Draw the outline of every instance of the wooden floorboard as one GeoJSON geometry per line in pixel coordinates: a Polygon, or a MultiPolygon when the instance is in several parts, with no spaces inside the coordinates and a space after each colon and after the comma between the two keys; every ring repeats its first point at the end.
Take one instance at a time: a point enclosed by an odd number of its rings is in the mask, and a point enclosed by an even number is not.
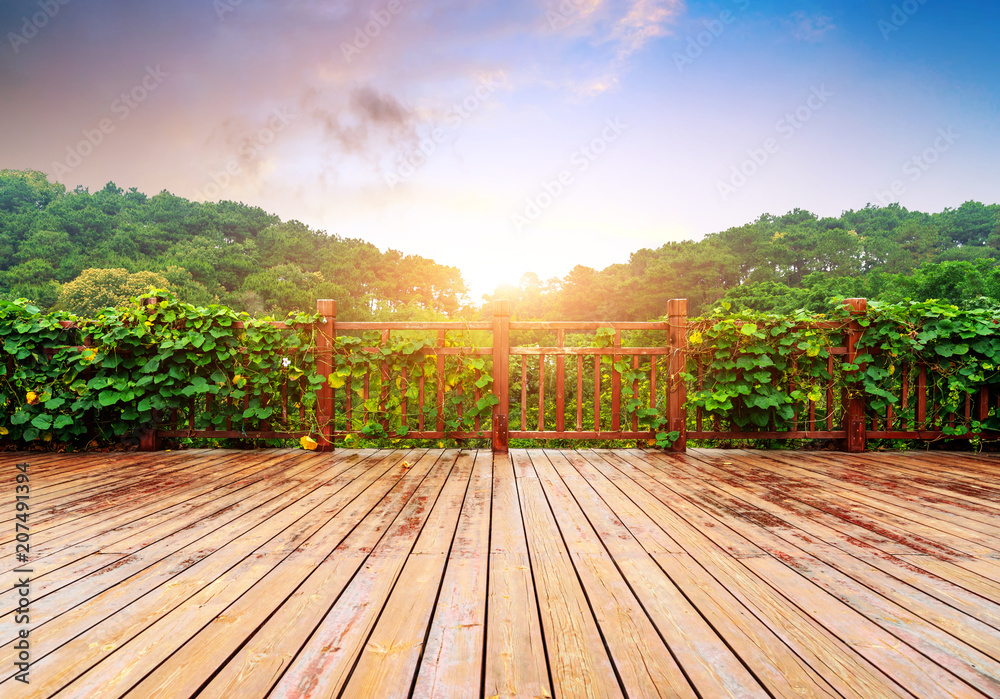
{"type": "Polygon", "coordinates": [[[489,451],[417,450],[340,450],[331,455],[287,450],[90,454],[0,453],[0,471],[11,492],[1,498],[0,697],[380,697],[494,698],[561,697],[1000,697],[1000,458],[989,454],[931,452],[865,453],[692,449],[681,455],[646,449],[489,451]],[[16,560],[15,464],[29,463],[31,551],[27,565],[16,560]],[[29,576],[29,622],[20,623],[16,583],[29,576]],[[30,653],[30,685],[16,681],[14,663],[19,652],[30,653]],[[27,652],[18,631],[29,630],[27,652]]]}

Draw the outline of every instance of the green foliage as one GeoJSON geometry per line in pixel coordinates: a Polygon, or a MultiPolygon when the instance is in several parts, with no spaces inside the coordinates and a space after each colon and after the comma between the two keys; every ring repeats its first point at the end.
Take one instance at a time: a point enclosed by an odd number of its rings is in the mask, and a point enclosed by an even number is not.
{"type": "Polygon", "coordinates": [[[768,430],[788,431],[807,414],[811,403],[817,406],[819,420],[839,406],[827,404],[826,384],[835,377],[828,370],[829,346],[840,346],[840,328],[802,327],[814,318],[803,313],[784,316],[746,311],[732,314],[722,309],[693,321],[695,329],[688,334],[689,350],[688,372],[683,376],[689,384],[688,400],[689,416],[696,409],[702,409],[704,417],[737,431],[768,430]]]}
{"type": "Polygon", "coordinates": [[[131,274],[125,269],[86,269],[74,281],[64,284],[57,302],[61,310],[67,310],[83,317],[96,316],[101,309],[121,307],[128,304],[130,300],[151,289],[167,287],[167,280],[161,275],[146,271],[131,274]]]}
{"type": "MultiPolygon", "coordinates": [[[[162,300],[147,308],[133,299],[130,304],[107,311],[97,319],[81,320],[66,312],[43,313],[24,302],[0,302],[0,336],[4,360],[0,366],[0,421],[5,439],[23,443],[40,439],[79,447],[110,444],[125,438],[137,439],[144,430],[193,419],[196,429],[258,430],[262,423],[279,423],[281,392],[286,390],[292,403],[313,405],[315,389],[326,380],[316,375],[311,326],[315,316],[296,314],[286,320],[295,330],[283,330],[220,306],[196,307],[181,303],[165,289],[158,292],[162,300]],[[74,323],[78,329],[65,329],[61,323],[74,323]],[[89,346],[80,346],[85,337],[89,346]]],[[[296,412],[284,420],[284,429],[309,432],[318,428],[310,410],[303,421],[296,412]]]]}
{"type": "Polygon", "coordinates": [[[844,212],[839,218],[821,218],[798,208],[783,216],[763,215],[754,222],[707,235],[697,241],[670,242],[658,248],[634,251],[626,264],[611,265],[602,270],[578,266],[563,278],[541,282],[535,275],[525,275],[520,285],[499,288],[495,297],[511,299],[517,319],[571,320],[646,320],[662,315],[670,298],[687,298],[691,315],[707,313],[722,299],[736,309],[788,314],[800,309],[823,313],[832,297],[862,297],[880,300],[946,298],[961,306],[980,296],[996,297],[1000,290],[995,282],[1000,254],[1000,206],[967,202],[958,209],[929,214],[907,210],[896,204],[844,212]],[[954,279],[938,284],[941,274],[954,279]]]}
{"type": "MultiPolygon", "coordinates": [[[[128,274],[155,273],[166,279],[155,284],[169,287],[183,302],[197,304],[220,303],[259,315],[282,315],[295,309],[313,308],[317,298],[332,298],[338,301],[338,317],[343,320],[367,320],[380,311],[394,311],[410,306],[436,313],[438,318],[457,313],[467,292],[458,270],[418,256],[405,256],[394,250],[382,252],[370,244],[314,230],[297,221],[285,221],[258,208],[234,202],[196,203],[165,192],[149,197],[133,189],[126,192],[112,183],[93,194],[82,187],[67,193],[62,185],[50,183],[41,172],[4,170],[0,172],[0,299],[27,298],[44,310],[54,307],[63,285],[74,282],[85,269],[124,269],[128,274]]],[[[77,304],[64,307],[89,315],[94,307],[77,304]]],[[[118,300],[105,299],[96,305],[114,305],[118,300]]]]}
{"type": "Polygon", "coordinates": [[[926,370],[928,417],[932,422],[944,419],[943,430],[950,434],[1000,430],[1000,419],[992,409],[985,423],[965,416],[968,399],[970,409],[980,391],[1000,383],[1000,322],[995,311],[984,309],[961,309],[957,305],[932,300],[923,302],[908,301],[895,304],[873,301],[864,320],[865,331],[859,343],[858,371],[848,378],[849,383],[864,390],[870,414],[883,414],[890,405],[898,418],[912,425],[917,424],[916,404],[912,398],[905,407],[900,400],[905,386],[908,395],[914,396],[921,366],[926,370]]]}
{"type": "Polygon", "coordinates": [[[468,352],[438,365],[438,358],[429,354],[436,342],[415,332],[408,332],[409,337],[393,337],[387,342],[379,331],[369,331],[357,336],[346,335],[335,338],[335,364],[329,382],[334,389],[350,393],[352,412],[349,420],[344,409],[338,417],[337,431],[352,432],[369,439],[406,437],[417,425],[418,413],[422,411],[426,430],[436,430],[439,414],[434,397],[429,397],[421,408],[419,401],[421,379],[429,386],[437,386],[440,379],[445,389],[442,423],[445,433],[473,431],[477,417],[489,431],[493,406],[500,402],[492,392],[492,376],[487,371],[486,361],[476,350],[463,332],[451,332],[445,341],[445,347],[464,347],[468,352]],[[402,408],[404,401],[407,405],[407,420],[403,421],[402,408]]]}

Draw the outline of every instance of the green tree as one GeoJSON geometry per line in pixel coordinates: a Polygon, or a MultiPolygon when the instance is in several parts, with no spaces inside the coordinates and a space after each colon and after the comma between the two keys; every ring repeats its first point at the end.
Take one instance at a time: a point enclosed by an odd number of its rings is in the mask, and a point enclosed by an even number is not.
{"type": "Polygon", "coordinates": [[[95,317],[101,309],[122,306],[128,303],[129,299],[147,294],[151,289],[168,287],[168,281],[161,275],[144,270],[131,275],[126,269],[90,269],[83,270],[78,278],[64,285],[57,301],[58,307],[84,317],[95,317]]]}

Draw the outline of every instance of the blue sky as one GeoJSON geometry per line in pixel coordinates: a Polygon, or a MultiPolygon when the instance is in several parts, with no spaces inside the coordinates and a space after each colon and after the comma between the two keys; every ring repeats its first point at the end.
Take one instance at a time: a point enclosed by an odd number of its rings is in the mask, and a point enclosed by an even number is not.
{"type": "Polygon", "coordinates": [[[484,2],[473,0],[241,0],[45,0],[13,1],[0,8],[0,167],[40,169],[67,185],[99,188],[109,181],[153,194],[164,189],[195,200],[239,200],[336,234],[434,258],[461,268],[474,298],[531,270],[544,279],[564,275],[577,263],[599,268],[625,260],[637,249],[692,238],[801,206],[825,217],[876,202],[935,212],[971,199],[995,204],[1000,153],[996,26],[1000,11],[994,4],[935,0],[828,2],[589,0],[484,2]]]}

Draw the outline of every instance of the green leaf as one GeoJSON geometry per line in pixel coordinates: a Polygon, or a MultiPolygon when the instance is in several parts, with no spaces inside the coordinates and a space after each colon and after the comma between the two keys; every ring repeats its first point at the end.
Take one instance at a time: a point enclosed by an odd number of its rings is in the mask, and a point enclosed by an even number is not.
{"type": "Polygon", "coordinates": [[[740,329],[740,333],[746,336],[751,336],[756,333],[758,328],[756,324],[752,323],[744,323],[740,329]]]}
{"type": "Polygon", "coordinates": [[[68,415],[58,415],[55,419],[52,426],[56,429],[62,429],[71,425],[75,422],[72,417],[68,415]]]}
{"type": "Polygon", "coordinates": [[[31,421],[31,425],[40,430],[47,430],[51,428],[52,424],[52,419],[49,415],[41,414],[34,417],[31,421]]]}
{"type": "Polygon", "coordinates": [[[121,394],[117,391],[110,389],[105,389],[99,393],[99,404],[106,407],[113,405],[119,401],[121,394]]]}

